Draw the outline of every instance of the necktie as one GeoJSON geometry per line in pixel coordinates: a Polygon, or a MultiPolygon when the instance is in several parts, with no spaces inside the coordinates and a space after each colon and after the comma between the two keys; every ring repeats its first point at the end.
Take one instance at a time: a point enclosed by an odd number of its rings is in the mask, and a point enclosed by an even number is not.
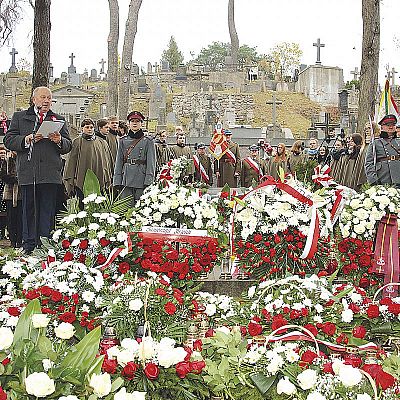
{"type": "Polygon", "coordinates": [[[40,125],[43,121],[44,119],[44,115],[41,111],[39,114],[39,119],[40,125]]]}

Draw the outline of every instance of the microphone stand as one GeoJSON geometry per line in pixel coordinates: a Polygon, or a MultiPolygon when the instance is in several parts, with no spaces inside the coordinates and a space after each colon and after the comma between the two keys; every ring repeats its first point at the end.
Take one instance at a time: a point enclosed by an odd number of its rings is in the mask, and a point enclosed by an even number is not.
{"type": "MultiPolygon", "coordinates": [[[[33,166],[33,194],[34,216],[34,228],[35,248],[38,244],[37,236],[38,228],[38,214],[37,210],[36,187],[36,164],[35,160],[32,160],[35,138],[37,131],[39,127],[39,119],[37,114],[35,113],[36,117],[35,118],[35,122],[32,134],[32,140],[29,147],[28,156],[28,161],[30,162],[32,161],[34,165],[33,166]]],[[[38,107],[38,111],[40,112],[41,108],[38,107]]]]}

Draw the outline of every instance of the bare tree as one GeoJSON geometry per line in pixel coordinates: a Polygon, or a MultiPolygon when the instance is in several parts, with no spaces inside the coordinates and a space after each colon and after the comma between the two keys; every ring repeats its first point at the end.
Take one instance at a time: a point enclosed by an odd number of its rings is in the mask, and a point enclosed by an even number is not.
{"type": "Polygon", "coordinates": [[[380,0],[362,0],[363,37],[362,46],[362,55],[360,79],[360,91],[358,111],[358,127],[362,130],[364,126],[368,121],[368,116],[373,116],[375,108],[378,80],[379,59],[380,41],[380,0]]]}
{"type": "Polygon", "coordinates": [[[108,39],[108,66],[107,77],[108,85],[107,108],[107,113],[109,116],[117,114],[118,108],[118,52],[119,30],[119,7],[118,0],[108,0],[109,4],[109,15],[110,27],[108,39]]]}
{"type": "Polygon", "coordinates": [[[123,48],[122,57],[119,91],[118,108],[118,112],[119,118],[124,118],[126,117],[129,104],[130,82],[134,41],[137,31],[138,14],[143,0],[131,0],[129,6],[128,14],[126,24],[123,48]]]}
{"type": "Polygon", "coordinates": [[[234,12],[234,0],[229,0],[228,5],[228,20],[229,32],[231,40],[231,51],[232,63],[235,68],[236,68],[238,61],[239,41],[238,36],[235,25],[234,12]]]}
{"type": "Polygon", "coordinates": [[[10,36],[17,22],[19,22],[21,14],[21,0],[0,0],[0,47],[6,43],[10,36]]]}
{"type": "Polygon", "coordinates": [[[33,68],[32,89],[41,86],[48,86],[49,82],[50,54],[50,33],[51,27],[50,16],[51,0],[35,0],[34,9],[34,34],[33,45],[34,55],[33,68]]]}

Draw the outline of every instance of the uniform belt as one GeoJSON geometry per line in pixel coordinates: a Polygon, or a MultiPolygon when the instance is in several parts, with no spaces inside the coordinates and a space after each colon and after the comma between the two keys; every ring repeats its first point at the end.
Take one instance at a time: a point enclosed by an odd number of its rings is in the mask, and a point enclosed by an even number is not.
{"type": "Polygon", "coordinates": [[[129,159],[125,162],[128,164],[133,165],[137,165],[142,164],[142,165],[146,164],[146,161],[145,160],[135,159],[129,159]]]}
{"type": "Polygon", "coordinates": [[[378,158],[377,160],[378,162],[383,161],[396,161],[400,160],[400,155],[390,155],[392,156],[382,157],[378,158]]]}

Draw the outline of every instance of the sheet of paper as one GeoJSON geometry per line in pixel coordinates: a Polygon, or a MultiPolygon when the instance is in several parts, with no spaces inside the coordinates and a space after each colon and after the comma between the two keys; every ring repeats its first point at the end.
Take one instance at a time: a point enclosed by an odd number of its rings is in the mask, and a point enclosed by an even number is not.
{"type": "Polygon", "coordinates": [[[41,133],[43,136],[47,138],[49,134],[56,132],[59,132],[65,122],[63,121],[58,120],[54,121],[43,121],[38,130],[37,133],[41,133]]]}

